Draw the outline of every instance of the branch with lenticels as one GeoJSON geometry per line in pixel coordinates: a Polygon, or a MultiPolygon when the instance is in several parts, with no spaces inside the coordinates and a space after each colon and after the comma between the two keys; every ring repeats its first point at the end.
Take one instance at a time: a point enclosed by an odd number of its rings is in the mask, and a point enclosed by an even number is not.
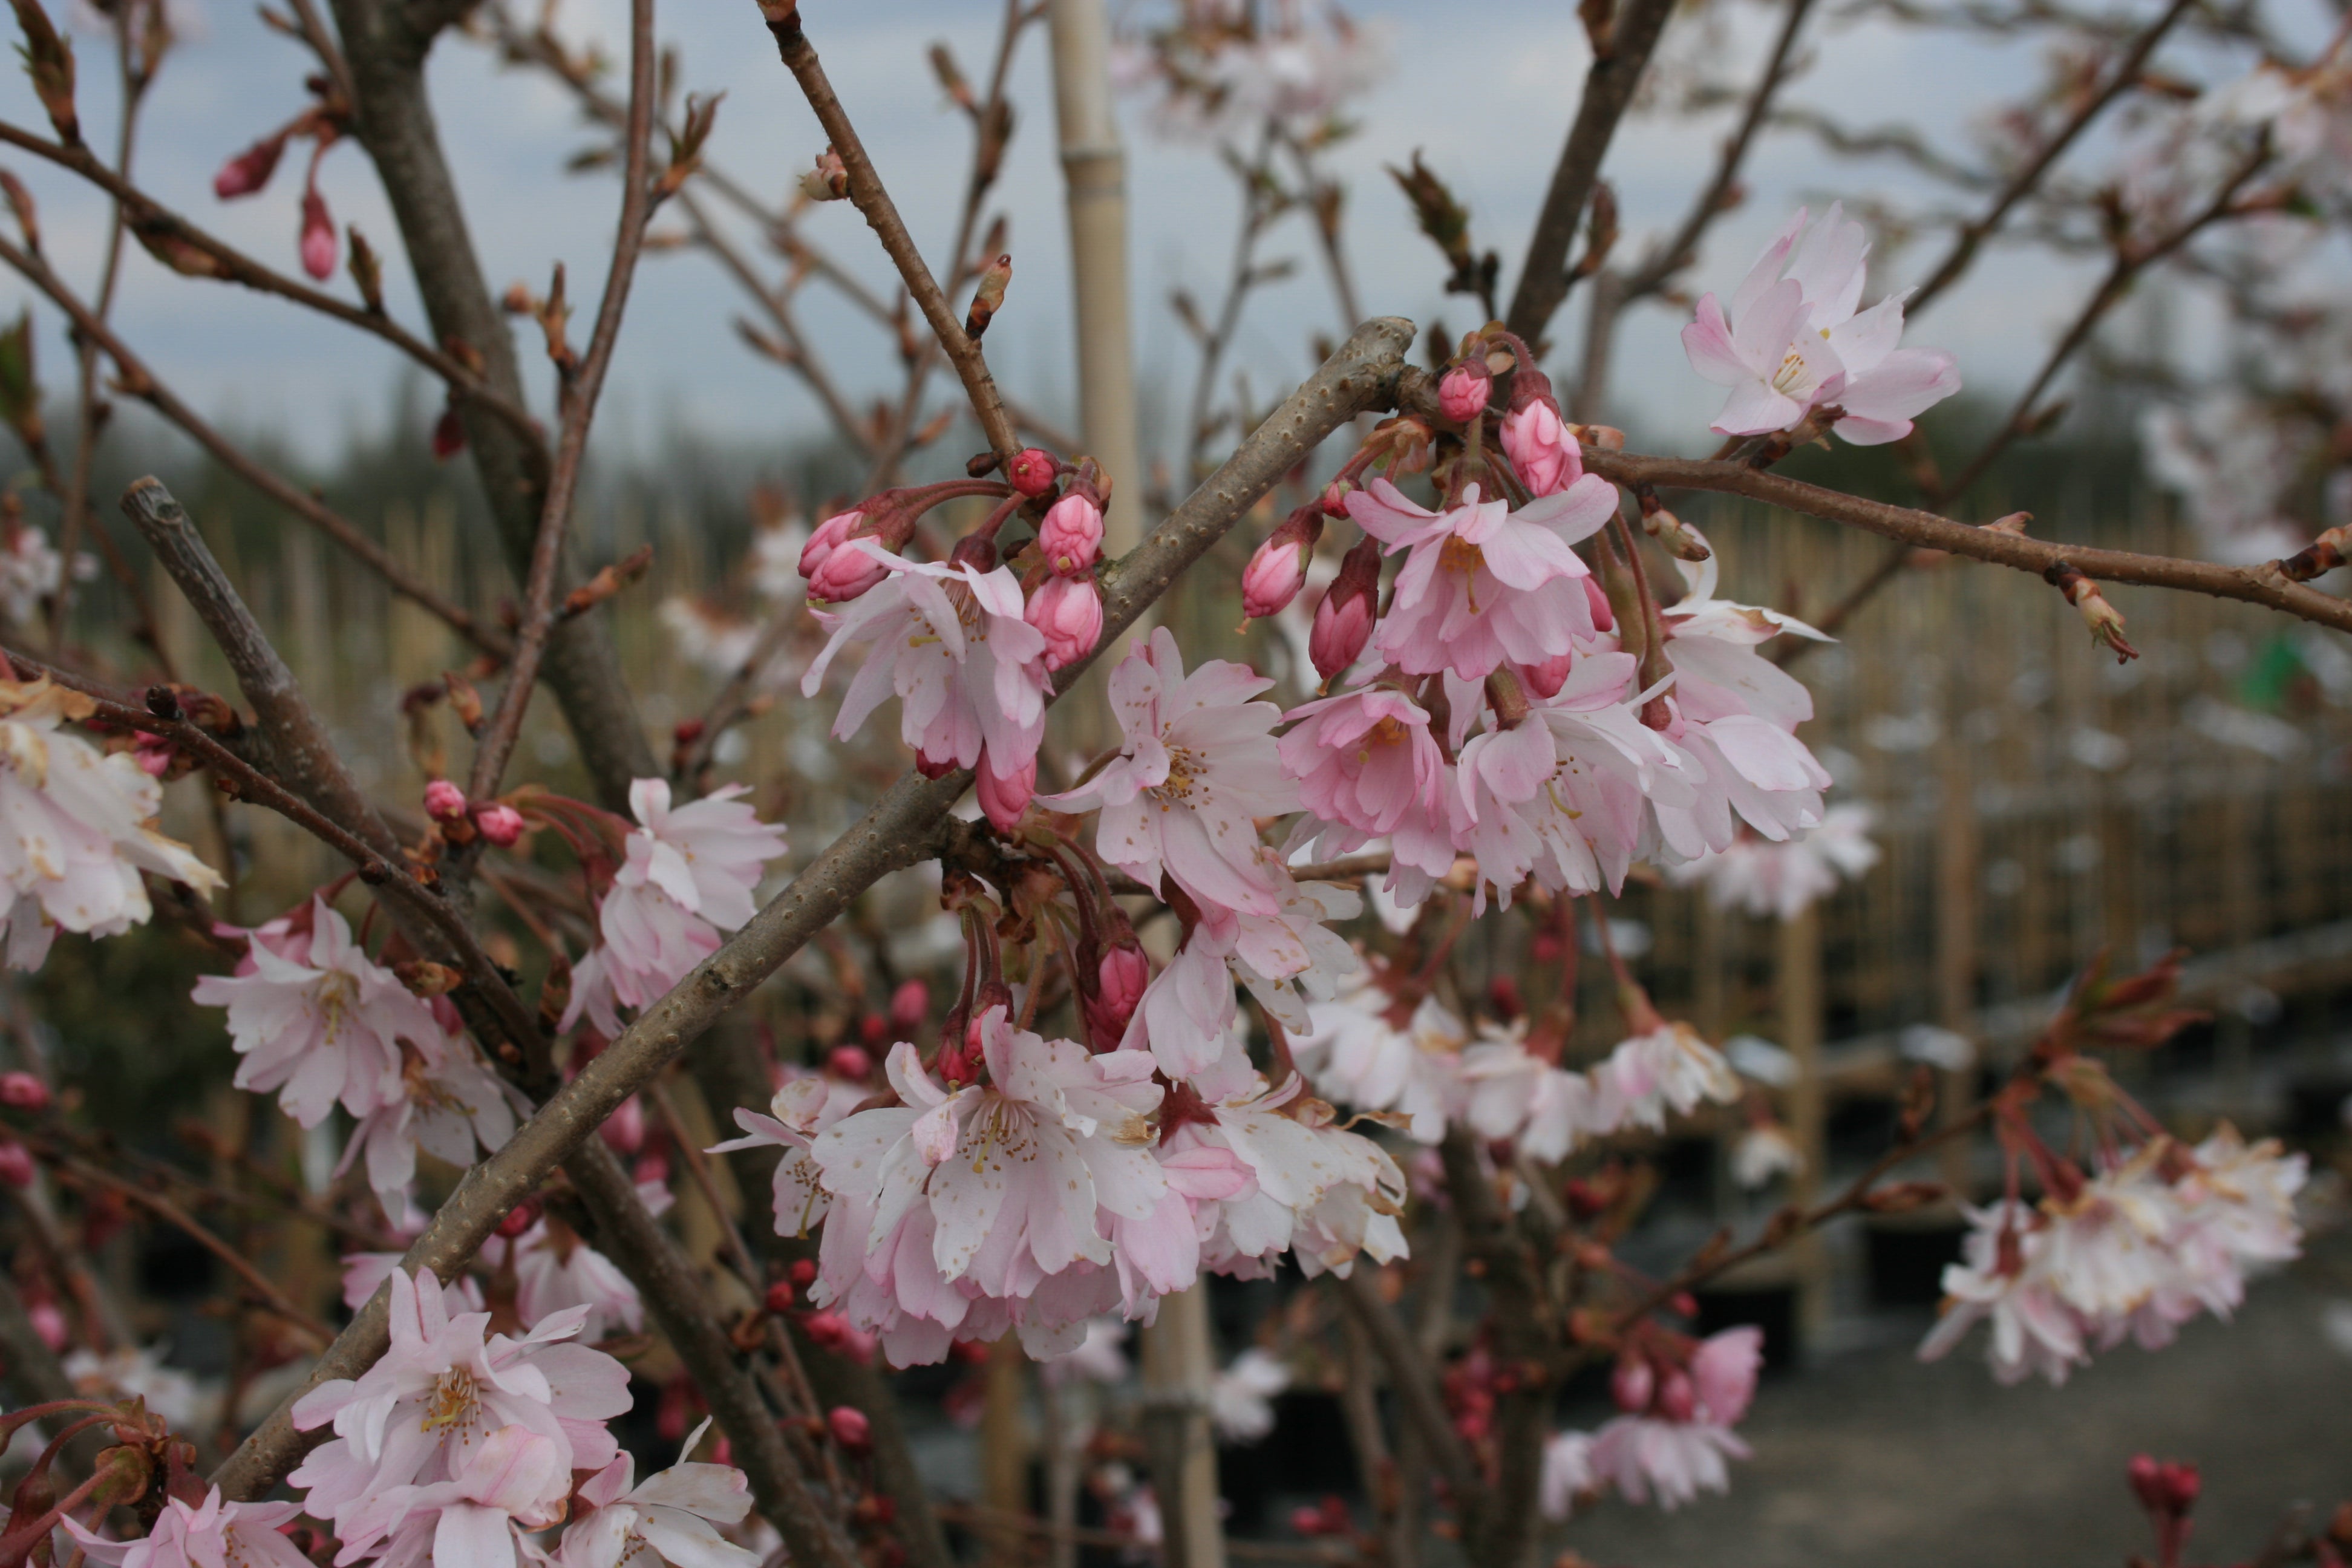
{"type": "Polygon", "coordinates": [[[1585,447],[1585,468],[1621,485],[1695,489],[1731,494],[1868,531],[1909,546],[1937,550],[2041,575],[2067,565],[2096,581],[2160,587],[2258,604],[2337,630],[2352,631],[2352,604],[2294,581],[2277,562],[2238,568],[2192,560],[2048,542],[1947,519],[1935,513],[1853,496],[1731,461],[1661,458],[1585,447]]]}
{"type": "MultiPolygon", "coordinates": [[[[618,1107],[884,876],[937,854],[971,774],[961,771],[936,780],[906,774],[746,925],[551,1097],[501,1149],[468,1171],[405,1255],[401,1267],[453,1278],[510,1209],[574,1152],[618,1107]]],[[[1357,414],[1391,405],[1415,331],[1409,321],[1383,318],[1366,324],[1256,430],[1225,463],[1136,549],[1104,574],[1105,645],[1109,644],[1290,469],[1357,414]]],[[[330,1379],[357,1377],[388,1346],[388,1288],[371,1300],[317,1363],[305,1385],[278,1406],[212,1477],[228,1498],[251,1499],[264,1494],[299,1460],[310,1440],[293,1427],[290,1408],[300,1394],[330,1379]]],[[[1061,671],[1065,688],[1083,664],[1061,671]]]]}

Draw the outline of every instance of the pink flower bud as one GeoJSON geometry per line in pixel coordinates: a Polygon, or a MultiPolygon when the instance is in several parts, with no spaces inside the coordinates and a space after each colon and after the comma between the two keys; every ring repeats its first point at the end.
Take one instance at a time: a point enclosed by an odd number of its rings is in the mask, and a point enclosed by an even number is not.
{"type": "Polygon", "coordinates": [[[1538,496],[1559,493],[1582,477],[1583,469],[1577,441],[1562,422],[1557,406],[1548,401],[1536,401],[1511,411],[1502,419],[1500,437],[1504,451],[1530,493],[1538,496]]]}
{"type": "Polygon", "coordinates": [[[1320,503],[1311,503],[1294,511],[1258,548],[1245,567],[1242,577],[1244,619],[1261,618],[1278,613],[1289,604],[1304,584],[1307,567],[1324,525],[1320,503]]]}
{"type": "Polygon", "coordinates": [[[1538,664],[1519,667],[1519,675],[1524,685],[1538,697],[1546,700],[1555,697],[1563,687],[1573,662],[1572,655],[1564,654],[1538,664]]]}
{"type": "Polygon", "coordinates": [[[176,743],[144,731],[135,731],[133,760],[138,767],[152,777],[161,778],[169,769],[176,752],[176,743]]]}
{"type": "Polygon", "coordinates": [[[888,577],[888,569],[866,551],[845,544],[830,552],[808,578],[807,597],[828,603],[846,603],[862,595],[888,577]]]}
{"type": "Polygon", "coordinates": [[[893,993],[887,1008],[891,1026],[903,1036],[911,1033],[920,1026],[928,1016],[929,994],[927,982],[919,977],[904,981],[893,993]]]}
{"type": "Polygon", "coordinates": [[[1614,631],[1613,612],[1608,601],[1606,595],[1597,578],[1588,575],[1580,580],[1597,630],[1603,632],[1614,631]]]}
{"type": "Polygon", "coordinates": [[[1619,1408],[1626,1414],[1638,1415],[1646,1413],[1655,1388],[1654,1373],[1647,1360],[1633,1358],[1620,1361],[1612,1374],[1612,1394],[1619,1408]]]}
{"type": "Polygon", "coordinates": [[[1029,600],[1023,618],[1045,637],[1045,664],[1049,671],[1061,669],[1090,654],[1101,638],[1104,620],[1100,594],[1091,577],[1048,576],[1029,600]]]}
{"type": "Polygon", "coordinates": [[[873,1058],[868,1052],[858,1047],[846,1046],[835,1047],[827,1054],[826,1068],[833,1076],[854,1081],[861,1081],[870,1077],[874,1069],[873,1058]]]}
{"type": "Polygon", "coordinates": [[[1053,573],[1066,576],[1089,573],[1100,555],[1104,533],[1101,509],[1090,496],[1076,491],[1056,501],[1046,512],[1037,534],[1038,551],[1053,573]]]}
{"type": "Polygon", "coordinates": [[[868,1418],[862,1411],[849,1405],[838,1405],[829,1411],[826,1418],[828,1430],[834,1441],[852,1457],[864,1455],[870,1447],[870,1426],[868,1418]]]}
{"type": "Polygon", "coordinates": [[[70,1331],[64,1314],[55,1302],[47,1300],[29,1306],[26,1314],[39,1338],[52,1352],[62,1353],[68,1349],[71,1342],[70,1331]]]}
{"type": "Polygon", "coordinates": [[[494,804],[477,810],[475,816],[476,826],[489,843],[499,847],[510,847],[519,841],[525,828],[524,819],[516,809],[501,804],[494,804]]]}
{"type": "Polygon", "coordinates": [[[37,1113],[48,1106],[51,1098],[47,1087],[29,1072],[16,1070],[0,1074],[0,1105],[29,1113],[37,1113]]]}
{"type": "Polygon", "coordinates": [[[331,217],[324,200],[313,186],[306,191],[303,198],[299,244],[300,259],[305,269],[314,279],[324,281],[333,274],[338,256],[338,242],[331,217]]]}
{"type": "Polygon", "coordinates": [[[798,573],[804,580],[813,578],[816,571],[835,550],[849,538],[863,521],[865,514],[862,510],[853,510],[824,519],[812,533],[804,544],[798,562],[798,573]]]}
{"type": "Polygon", "coordinates": [[[1058,465],[1052,455],[1033,447],[1016,454],[1005,469],[1008,481],[1018,493],[1034,499],[1051,493],[1057,478],[1058,465]]]}
{"type": "Polygon", "coordinates": [[[1337,678],[1360,657],[1373,630],[1381,563],[1380,542],[1368,534],[1344,556],[1341,569],[1317,608],[1309,638],[1309,655],[1319,675],[1327,681],[1337,678]]]}
{"type": "Polygon", "coordinates": [[[36,1169],[34,1160],[28,1149],[21,1142],[14,1139],[0,1140],[0,1184],[19,1189],[28,1187],[34,1183],[36,1169]]]}
{"type": "Polygon", "coordinates": [[[1483,364],[1475,362],[1455,366],[1445,373],[1441,380],[1438,396],[1441,414],[1447,419],[1459,424],[1466,424],[1481,416],[1486,406],[1491,390],[1491,380],[1483,364]]]}
{"type": "Polygon", "coordinates": [[[447,823],[462,819],[467,816],[468,804],[461,788],[446,779],[435,779],[426,784],[424,795],[424,803],[428,815],[437,821],[447,823]]]}
{"type": "Polygon", "coordinates": [[[215,174],[214,186],[217,199],[227,200],[257,193],[265,187],[279,160],[285,146],[284,136],[277,136],[259,142],[230,160],[215,174]]]}
{"type": "Polygon", "coordinates": [[[639,1098],[632,1094],[601,1124],[599,1131],[607,1145],[624,1155],[634,1155],[644,1146],[646,1130],[644,1110],[639,1098]]]}
{"type": "Polygon", "coordinates": [[[1017,825],[1034,794],[1036,763],[1034,756],[1010,774],[999,775],[994,760],[984,749],[976,772],[976,795],[986,817],[1000,832],[1009,832],[1017,825]]]}
{"type": "Polygon", "coordinates": [[[1124,1034],[1150,979],[1149,961],[1142,949],[1131,939],[1105,950],[1097,967],[1098,994],[1086,1005],[1087,1019],[1097,1046],[1111,1049],[1124,1034]]]}
{"type": "Polygon", "coordinates": [[[1670,1420],[1686,1422],[1693,1419],[1696,1412],[1696,1390],[1692,1378],[1684,1371],[1678,1368],[1669,1372],[1662,1381],[1658,1392],[1658,1407],[1661,1415],[1670,1420]]]}

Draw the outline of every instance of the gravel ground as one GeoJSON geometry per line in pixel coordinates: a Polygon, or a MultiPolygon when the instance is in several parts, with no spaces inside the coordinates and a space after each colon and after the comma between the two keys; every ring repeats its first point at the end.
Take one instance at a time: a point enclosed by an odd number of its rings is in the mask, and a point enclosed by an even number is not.
{"type": "Polygon", "coordinates": [[[2352,1238],[2337,1233],[2287,1272],[2256,1283],[2234,1323],[2200,1321],[2159,1353],[2127,1346],[2105,1356],[2062,1388],[1995,1385],[1980,1358],[1982,1331],[1946,1363],[1922,1367],[1909,1352],[1927,1322],[1885,1322],[1885,1340],[1766,1384],[1743,1430],[1756,1457],[1735,1468],[1733,1491],[1671,1513],[1604,1501],[1559,1532],[1556,1542],[1594,1563],[1656,1568],[2039,1568],[2042,1564],[2116,1566],[2151,1547],[2147,1527],[2123,1479],[2136,1452],[2197,1462],[2205,1477],[2191,1560],[2228,1563],[2251,1558],[2295,1503],[2315,1503],[2320,1519],[2352,1492],[2352,1350],[2333,1344],[2324,1326],[2332,1302],[2352,1318],[2352,1238]]]}

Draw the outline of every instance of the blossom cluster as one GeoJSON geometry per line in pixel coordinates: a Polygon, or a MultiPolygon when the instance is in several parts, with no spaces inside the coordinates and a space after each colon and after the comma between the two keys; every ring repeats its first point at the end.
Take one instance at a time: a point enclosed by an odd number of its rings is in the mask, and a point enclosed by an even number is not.
{"type": "Polygon", "coordinates": [[[2181,1324],[2206,1311],[2225,1319],[2242,1302],[2246,1274],[2297,1258],[2301,1236],[2294,1202],[2307,1175],[2305,1156],[2283,1153],[2275,1140],[2249,1144],[2226,1125],[2192,1147],[2158,1136],[2127,1157],[2106,1157],[2088,1177],[2063,1160],[2042,1160],[2046,1194],[2032,1205],[2015,1197],[1969,1213],[1972,1226],[1962,1259],[1946,1269],[1944,1315],[1919,1348],[1922,1360],[1948,1354],[1979,1321],[1990,1325],[1988,1357],[1997,1380],[2008,1384],[2038,1373],[2055,1385],[2098,1352],[2132,1339],[2149,1350],[2169,1343],[2181,1324]]]}

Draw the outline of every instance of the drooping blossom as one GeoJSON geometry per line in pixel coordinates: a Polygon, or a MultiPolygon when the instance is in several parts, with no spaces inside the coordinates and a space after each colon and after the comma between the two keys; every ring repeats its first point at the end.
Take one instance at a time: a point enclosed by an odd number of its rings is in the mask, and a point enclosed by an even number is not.
{"type": "Polygon", "coordinates": [[[1443,1138],[1446,1117],[1457,1110],[1461,1092],[1462,1053],[1468,1040],[1468,1029],[1433,997],[1401,999],[1376,983],[1364,984],[1331,1001],[1310,1007],[1314,1028],[1293,1042],[1293,1057],[1324,1095],[1361,1110],[1393,1112],[1416,1142],[1433,1144],[1443,1138]]]}
{"type": "Polygon", "coordinates": [[[1482,500],[1476,485],[1467,487],[1459,504],[1435,513],[1417,506],[1383,478],[1347,496],[1349,513],[1368,533],[1405,556],[1373,643],[1381,655],[1410,675],[1449,669],[1464,680],[1479,681],[1503,663],[1537,664],[1571,652],[1576,639],[1591,637],[1595,630],[1581,580],[1591,574],[1570,547],[1605,524],[1614,507],[1615,489],[1602,481],[1540,499],[1515,511],[1504,500],[1482,500]]]}
{"type": "Polygon", "coordinates": [[[1514,1140],[1520,1152],[1539,1163],[1556,1163],[1567,1155],[1579,1139],[1592,1131],[1594,1089],[1586,1074],[1567,1071],[1527,1049],[1524,1021],[1508,1028],[1481,1022],[1478,1039],[1463,1049],[1460,1063],[1463,1118],[1481,1137],[1491,1141],[1514,1140]]]}
{"type": "Polygon", "coordinates": [[[1733,1142],[1728,1166],[1736,1184],[1752,1191],[1766,1186],[1777,1177],[1797,1174],[1804,1166],[1804,1153],[1786,1129],[1769,1121],[1745,1127],[1733,1142]]]}
{"type": "Polygon", "coordinates": [[[1723,1057],[1685,1022],[1662,1020],[1654,1015],[1643,1021],[1648,1026],[1622,1042],[1591,1073],[1594,1088],[1592,1119],[1596,1131],[1611,1131],[1632,1126],[1663,1131],[1669,1108],[1678,1115],[1689,1115],[1703,1100],[1729,1104],[1740,1094],[1738,1078],[1723,1057]]]}
{"type": "Polygon", "coordinates": [[[607,1256],[589,1245],[563,1221],[543,1214],[517,1237],[494,1237],[482,1247],[485,1261],[494,1268],[511,1266],[515,1279],[515,1312],[526,1331],[574,1308],[585,1309],[578,1329],[581,1339],[593,1342],[619,1332],[636,1333],[644,1327],[644,1308],[637,1288],[607,1256]]]}
{"type": "Polygon", "coordinates": [[[1853,445],[1882,445],[1909,435],[1915,416],[1960,389],[1956,363],[1942,351],[1900,348],[1904,295],[1892,296],[1857,312],[1869,247],[1861,225],[1843,221],[1842,205],[1835,205],[1809,232],[1803,207],[1765,249],[1726,306],[1712,291],[1703,296],[1681,337],[1693,369],[1703,378],[1731,390],[1712,427],[1725,436],[1758,435],[1789,428],[1817,406],[1833,405],[1842,412],[1832,428],[1853,445]]]}
{"type": "Polygon", "coordinates": [[[1087,657],[1100,641],[1104,626],[1104,610],[1098,589],[1091,575],[1049,575],[1028,598],[1024,619],[1045,637],[1044,665],[1048,672],[1057,671],[1087,657]]]}
{"type": "Polygon", "coordinates": [[[20,521],[0,543],[0,616],[19,627],[32,626],[44,604],[64,585],[65,562],[44,530],[20,521]]]}
{"type": "Polygon", "coordinates": [[[1660,1507],[1671,1510],[1696,1500],[1702,1490],[1727,1492],[1729,1486],[1727,1459],[1749,1458],[1749,1447],[1727,1426],[1708,1420],[1680,1421],[1628,1414],[1612,1418],[1595,1433],[1586,1457],[1593,1477],[1614,1487],[1628,1501],[1645,1505],[1654,1496],[1660,1507]]]}
{"type": "Polygon", "coordinates": [[[2047,1233],[2032,1228],[2032,1211],[2012,1201],[1984,1209],[1964,1209],[1973,1227],[1963,1244],[1963,1259],[1947,1266],[1941,1280],[1945,1297],[1938,1322],[1918,1347],[1919,1359],[1929,1362],[1949,1352],[1979,1321],[1992,1325],[1987,1354],[1997,1382],[2010,1385],[2037,1373],[2054,1385],[2063,1384],[2074,1367],[2090,1360],[2079,1321],[2057,1291],[2047,1233]]]}
{"type": "Polygon", "coordinates": [[[832,733],[847,740],[894,690],[901,699],[900,738],[934,769],[976,766],[985,747],[1003,774],[1033,760],[1043,734],[1045,697],[1049,686],[1045,636],[1024,619],[1025,606],[1017,579],[1003,566],[983,573],[966,563],[912,563],[889,552],[871,540],[856,540],[841,548],[864,552],[886,570],[887,579],[841,612],[814,611],[831,637],[802,679],[803,696],[814,696],[835,656],[854,643],[867,647],[866,661],[849,685],[832,733]]]}
{"type": "Polygon", "coordinates": [[[1212,12],[1138,41],[1120,41],[1113,57],[1114,80],[1150,102],[1155,124],[1166,134],[1219,142],[1254,132],[1265,122],[1279,122],[1290,137],[1310,137],[1350,100],[1374,86],[1389,70],[1390,32],[1379,24],[1359,24],[1328,0],[1268,11],[1258,26],[1244,29],[1223,23],[1212,12]]]}
{"type": "Polygon", "coordinates": [[[1164,872],[1199,903],[1265,916],[1279,912],[1281,894],[1271,851],[1260,840],[1255,820],[1297,810],[1298,792],[1286,776],[1271,731],[1284,717],[1278,705],[1256,700],[1274,684],[1243,665],[1211,659],[1187,675],[1173,635],[1162,626],[1121,661],[1110,678],[1108,696],[1122,732],[1122,751],[1084,784],[1045,800],[1059,811],[1099,810],[1095,846],[1103,858],[1156,889],[1164,872]]]}
{"type": "Polygon", "coordinates": [[[152,910],[140,872],[151,872],[203,892],[222,887],[222,879],[187,847],[148,826],[161,805],[161,786],[126,752],[104,753],[60,725],[88,718],[96,709],[91,698],[40,679],[29,682],[0,680],[0,928],[5,931],[7,964],[19,970],[38,970],[58,929],[107,937],[145,922],[152,910]]]}
{"type": "Polygon", "coordinates": [[[516,1127],[516,1093],[488,1069],[469,1040],[454,1033],[432,1051],[404,1050],[401,1069],[389,1080],[389,1092],[361,1119],[344,1150],[337,1173],[364,1155],[369,1182],[388,1212],[397,1212],[415,1170],[419,1149],[461,1170],[472,1165],[480,1152],[492,1152],[502,1147],[516,1127]]]}
{"type": "Polygon", "coordinates": [[[69,1514],[59,1521],[90,1560],[112,1568],[310,1568],[309,1561],[279,1528],[306,1510],[300,1502],[225,1502],[217,1486],[212,1486],[201,1504],[194,1505],[167,1495],[152,1528],[143,1539],[110,1541],[89,1530],[69,1514]]]}
{"type": "Polygon", "coordinates": [[[1279,900],[1274,915],[1239,913],[1209,906],[1169,964],[1148,985],[1121,1037],[1122,1049],[1150,1050],[1171,1078],[1186,1078],[1205,1070],[1223,1055],[1237,1013],[1236,984],[1247,989],[1279,1026],[1301,1032],[1312,1029],[1311,1005],[1334,997],[1343,978],[1358,967],[1354,949],[1326,923],[1359,913],[1361,899],[1353,889],[1332,884],[1297,884],[1277,863],[1268,862],[1265,869],[1279,900]]]}
{"type": "Polygon", "coordinates": [[[361,1118],[402,1096],[403,1040],[417,1052],[438,1054],[446,1048],[447,1032],[425,1001],[408,990],[393,973],[372,961],[340,912],[314,896],[306,931],[294,931],[284,919],[249,934],[247,954],[232,976],[202,976],[191,993],[196,1005],[226,1008],[232,1044],[240,1058],[235,1087],[257,1092],[278,1091],[281,1107],[304,1128],[318,1126],[337,1105],[361,1118]]]}
{"type": "Polygon", "coordinates": [[[1307,702],[1286,714],[1294,725],[1276,743],[1284,770],[1297,784],[1302,805],[1320,822],[1341,831],[1336,837],[1326,832],[1324,848],[1346,854],[1371,837],[1391,837],[1395,859],[1442,875],[1454,858],[1445,788],[1446,763],[1425,710],[1403,692],[1381,686],[1307,702]]]}
{"type": "Polygon", "coordinates": [[[338,1530],[373,1542],[363,1550],[348,1541],[336,1561],[342,1566],[366,1558],[385,1568],[519,1568],[526,1550],[519,1536],[560,1523],[565,1513],[569,1477],[562,1469],[565,1447],[558,1439],[518,1423],[496,1428],[454,1454],[446,1479],[387,1487],[373,1493],[338,1522],[338,1530]]]}
{"type": "MultiPolygon", "coordinates": [[[[677,1568],[756,1568],[761,1556],[722,1537],[715,1526],[739,1526],[750,1511],[751,1501],[745,1475],[734,1467],[684,1460],[633,1486],[635,1458],[625,1451],[578,1487],[576,1496],[583,1510],[566,1529],[555,1558],[562,1568],[618,1568],[648,1553],[677,1568]]],[[[680,1454],[692,1454],[710,1423],[707,1417],[686,1439],[680,1454]]]]}
{"type": "Polygon", "coordinates": [[[604,1423],[630,1408],[627,1371],[609,1355],[567,1341],[579,1331],[584,1308],[554,1315],[520,1340],[487,1332],[488,1312],[449,1313],[438,1285],[425,1269],[414,1277],[396,1269],[391,1275],[390,1349],[360,1379],[326,1381],[296,1402],[292,1419],[299,1431],[331,1425],[336,1436],[310,1453],[288,1481],[309,1489],[304,1511],[332,1521],[345,1546],[338,1563],[348,1563],[368,1555],[407,1520],[397,1489],[498,1479],[466,1475],[467,1460],[500,1430],[516,1429],[546,1441],[537,1489],[522,1499],[508,1494],[500,1502],[558,1518],[574,1469],[602,1470],[618,1452],[604,1423]]]}
{"type": "Polygon", "coordinates": [[[1061,1386],[1079,1380],[1108,1384],[1124,1381],[1132,1368],[1122,1348],[1130,1334],[1127,1326],[1115,1318],[1094,1318],[1086,1326],[1085,1339],[1079,1348],[1045,1362],[1038,1369],[1041,1379],[1050,1386],[1061,1386]]]}
{"type": "Polygon", "coordinates": [[[766,862],[785,852],[784,829],[760,822],[751,807],[739,799],[746,786],[727,785],[687,805],[673,807],[667,782],[650,778],[633,782],[629,802],[640,826],[625,837],[625,860],[598,910],[599,943],[574,966],[572,994],[560,1025],[568,1030],[584,1013],[607,1037],[621,1033],[618,1007],[642,1008],[667,992],[720,944],[719,931],[737,930],[756,911],[752,897],[766,862]]]}
{"type": "Polygon", "coordinates": [[[1717,908],[1743,910],[1752,916],[1792,920],[1816,901],[1834,891],[1840,881],[1857,878],[1878,861],[1880,850],[1868,836],[1875,814],[1865,805],[1843,803],[1828,807],[1816,826],[1795,832],[1782,844],[1742,834],[1730,847],[1668,868],[1668,879],[1678,886],[1703,885],[1717,908]]]}
{"type": "Polygon", "coordinates": [[[788,1079],[774,1092],[769,1116],[740,1107],[733,1114],[746,1136],[712,1146],[707,1152],[719,1153],[768,1146],[780,1151],[772,1179],[772,1214],[775,1231],[782,1236],[805,1236],[824,1215],[828,1204],[817,1164],[810,1153],[811,1140],[847,1117],[866,1096],[866,1089],[836,1079],[812,1074],[788,1079]]]}
{"type": "Polygon", "coordinates": [[[1622,652],[1599,652],[1580,657],[1554,695],[1537,702],[1534,711],[1551,733],[1556,764],[1543,787],[1514,808],[1538,837],[1532,872],[1541,886],[1556,892],[1618,891],[1649,833],[1653,812],[1690,807],[1697,802],[1696,770],[1688,756],[1641,721],[1635,689],[1637,660],[1622,652]]]}
{"type": "Polygon", "coordinates": [[[1545,1518],[1556,1522],[1564,1522],[1571,1517],[1578,1496],[1592,1489],[1597,1485],[1591,1459],[1592,1434],[1566,1430],[1553,1435],[1545,1442],[1538,1483],[1538,1506],[1545,1518]]]}

